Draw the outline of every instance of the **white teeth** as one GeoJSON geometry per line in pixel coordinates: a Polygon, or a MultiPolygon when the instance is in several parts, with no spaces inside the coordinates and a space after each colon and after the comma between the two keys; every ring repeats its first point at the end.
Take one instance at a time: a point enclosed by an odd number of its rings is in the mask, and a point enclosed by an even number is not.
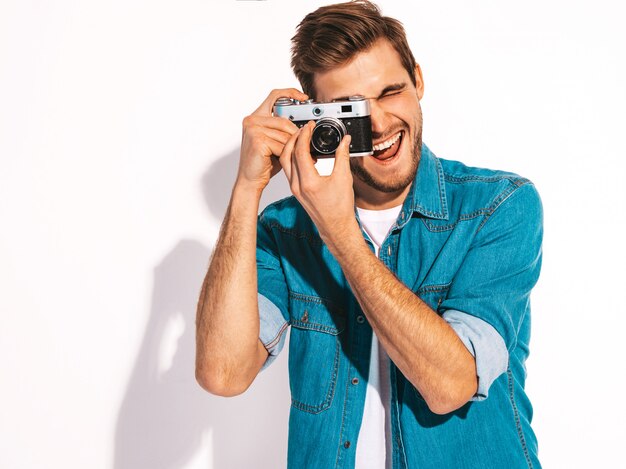
{"type": "Polygon", "coordinates": [[[373,146],[373,150],[378,151],[384,150],[388,148],[396,142],[399,138],[402,132],[398,132],[395,136],[382,143],[373,146]]]}

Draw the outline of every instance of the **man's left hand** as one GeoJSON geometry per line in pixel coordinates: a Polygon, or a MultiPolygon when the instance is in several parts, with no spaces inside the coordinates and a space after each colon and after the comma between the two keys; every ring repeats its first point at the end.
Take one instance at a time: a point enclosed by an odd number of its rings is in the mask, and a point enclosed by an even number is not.
{"type": "Polygon", "coordinates": [[[310,121],[289,139],[284,148],[279,160],[289,182],[291,191],[305,209],[317,227],[322,239],[332,251],[338,242],[343,241],[351,234],[357,233],[361,236],[355,217],[353,179],[350,168],[349,153],[350,135],[344,136],[336,152],[333,172],[328,176],[320,176],[314,165],[314,160],[310,152],[310,140],[316,122],[310,121]]]}

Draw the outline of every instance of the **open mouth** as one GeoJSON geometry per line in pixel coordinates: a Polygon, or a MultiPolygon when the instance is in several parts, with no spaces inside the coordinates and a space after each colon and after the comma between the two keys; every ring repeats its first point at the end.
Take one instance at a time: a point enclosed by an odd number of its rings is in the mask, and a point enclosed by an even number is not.
{"type": "Polygon", "coordinates": [[[372,156],[380,161],[384,161],[389,159],[395,156],[400,146],[404,132],[405,131],[401,131],[396,134],[387,140],[381,143],[374,145],[373,148],[374,152],[372,156]]]}

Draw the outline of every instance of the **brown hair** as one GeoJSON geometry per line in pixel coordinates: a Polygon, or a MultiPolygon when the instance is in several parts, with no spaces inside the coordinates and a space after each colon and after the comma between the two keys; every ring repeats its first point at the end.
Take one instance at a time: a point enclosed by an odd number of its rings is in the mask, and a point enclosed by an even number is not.
{"type": "Polygon", "coordinates": [[[307,15],[298,26],[292,41],[292,51],[291,66],[305,93],[311,97],[315,97],[313,82],[314,73],[327,71],[337,66],[347,63],[358,53],[367,50],[379,39],[384,38],[388,40],[399,54],[403,65],[415,85],[416,81],[415,72],[416,61],[408,45],[404,28],[400,22],[393,18],[382,16],[379,8],[373,3],[367,0],[357,0],[321,7],[307,15]]]}

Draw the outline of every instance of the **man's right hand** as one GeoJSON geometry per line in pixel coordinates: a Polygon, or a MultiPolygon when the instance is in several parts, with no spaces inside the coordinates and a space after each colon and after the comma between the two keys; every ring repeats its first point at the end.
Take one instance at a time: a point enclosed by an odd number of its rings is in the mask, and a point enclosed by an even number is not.
{"type": "Polygon", "coordinates": [[[286,118],[272,116],[272,109],[277,98],[284,97],[300,100],[305,100],[309,97],[297,89],[290,88],[273,90],[258,108],[250,115],[243,118],[242,141],[239,166],[236,185],[245,185],[261,192],[267,185],[272,177],[280,171],[281,167],[278,159],[290,137],[297,132],[298,127],[286,118]]]}

